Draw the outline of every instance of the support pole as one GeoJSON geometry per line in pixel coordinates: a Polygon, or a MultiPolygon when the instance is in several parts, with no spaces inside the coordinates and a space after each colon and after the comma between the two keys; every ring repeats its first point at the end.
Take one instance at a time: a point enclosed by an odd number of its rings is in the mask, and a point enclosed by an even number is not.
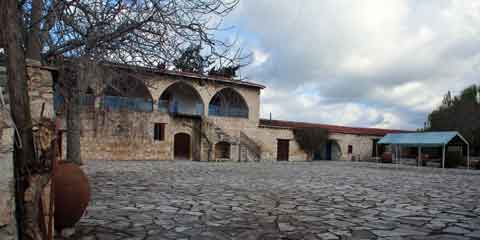
{"type": "Polygon", "coordinates": [[[422,163],[422,147],[420,146],[418,146],[418,154],[417,163],[417,167],[420,166],[424,165],[422,163]]]}
{"type": "Polygon", "coordinates": [[[469,149],[469,145],[467,142],[467,169],[470,169],[470,164],[469,149]]]}
{"type": "Polygon", "coordinates": [[[378,155],[378,141],[375,145],[376,150],[375,148],[376,153],[376,155],[375,153],[377,160],[376,158],[377,162],[378,163],[379,163],[379,159],[380,159],[378,155]]]}
{"type": "Polygon", "coordinates": [[[399,160],[398,151],[399,153],[398,146],[399,145],[395,145],[395,153],[396,151],[395,156],[395,163],[397,170],[398,168],[399,160]]]}
{"type": "Polygon", "coordinates": [[[403,146],[399,145],[399,165],[401,165],[402,155],[402,147],[403,146]]]}
{"type": "Polygon", "coordinates": [[[445,166],[445,145],[443,145],[442,154],[442,167],[444,170],[445,166]]]}

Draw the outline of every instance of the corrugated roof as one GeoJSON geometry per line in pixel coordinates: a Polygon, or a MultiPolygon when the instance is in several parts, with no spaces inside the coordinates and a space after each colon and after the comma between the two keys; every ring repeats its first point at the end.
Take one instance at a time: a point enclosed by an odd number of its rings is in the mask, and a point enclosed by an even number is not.
{"type": "Polygon", "coordinates": [[[454,138],[458,136],[464,141],[466,140],[458,132],[454,131],[448,131],[444,132],[427,132],[405,133],[396,133],[388,134],[377,143],[382,144],[386,144],[409,145],[413,145],[420,146],[422,145],[439,146],[447,144],[454,138]]]}
{"type": "Polygon", "coordinates": [[[340,126],[334,125],[322,124],[301,122],[287,121],[274,120],[260,119],[260,126],[263,127],[286,128],[292,129],[297,128],[320,128],[327,129],[329,133],[335,133],[348,134],[361,135],[380,136],[384,136],[389,133],[396,133],[407,132],[409,131],[390,129],[369,128],[355,127],[340,126]]]}

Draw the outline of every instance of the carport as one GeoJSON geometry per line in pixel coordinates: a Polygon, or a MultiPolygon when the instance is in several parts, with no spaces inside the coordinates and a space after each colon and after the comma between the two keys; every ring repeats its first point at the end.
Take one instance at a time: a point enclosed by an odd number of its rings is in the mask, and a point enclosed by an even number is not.
{"type": "MultiPolygon", "coordinates": [[[[449,131],[447,132],[426,132],[404,133],[398,133],[388,134],[379,141],[378,144],[383,144],[390,145],[391,147],[393,158],[396,164],[400,161],[401,155],[402,147],[416,147],[418,150],[418,163],[422,162],[422,147],[430,147],[428,148],[436,147],[441,148],[442,152],[441,164],[442,168],[445,168],[445,160],[446,150],[448,146],[456,146],[461,147],[466,146],[467,158],[467,168],[470,168],[469,149],[469,143],[459,132],[453,131],[449,131]]],[[[378,145],[376,150],[378,153],[378,145]]]]}

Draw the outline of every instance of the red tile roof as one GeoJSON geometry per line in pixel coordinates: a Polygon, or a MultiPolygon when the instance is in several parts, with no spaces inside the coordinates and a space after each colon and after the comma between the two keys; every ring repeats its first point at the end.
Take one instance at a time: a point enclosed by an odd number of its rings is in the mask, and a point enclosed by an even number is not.
{"type": "Polygon", "coordinates": [[[144,67],[140,66],[123,64],[113,63],[106,63],[104,65],[121,69],[135,70],[139,71],[152,73],[157,74],[162,74],[172,76],[182,77],[192,79],[199,79],[215,81],[230,84],[239,85],[256,88],[263,89],[266,87],[263,85],[247,81],[224,77],[220,76],[204,75],[196,73],[184,72],[172,70],[144,67]]]}
{"type": "Polygon", "coordinates": [[[263,85],[252,82],[241,80],[236,80],[236,79],[219,76],[203,75],[195,73],[183,72],[179,71],[165,70],[161,70],[158,72],[168,75],[176,76],[180,76],[190,78],[203,79],[221,82],[239,85],[243,85],[247,86],[252,87],[263,89],[266,87],[263,85]]]}
{"type": "Polygon", "coordinates": [[[335,125],[321,124],[301,122],[287,121],[276,120],[260,119],[260,126],[263,127],[286,128],[290,129],[301,128],[322,128],[326,129],[331,133],[351,134],[360,135],[383,136],[389,133],[396,133],[409,132],[409,131],[390,129],[368,128],[355,127],[339,126],[335,125]]]}

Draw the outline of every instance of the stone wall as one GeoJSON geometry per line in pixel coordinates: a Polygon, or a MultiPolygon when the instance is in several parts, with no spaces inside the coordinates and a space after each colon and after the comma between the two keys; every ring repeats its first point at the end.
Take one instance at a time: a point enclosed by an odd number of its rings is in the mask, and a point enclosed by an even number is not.
{"type": "Polygon", "coordinates": [[[178,77],[164,76],[153,77],[155,78],[144,79],[150,91],[154,101],[154,104],[156,104],[162,93],[170,86],[178,82],[183,82],[193,87],[197,91],[201,98],[204,106],[204,115],[208,116],[208,108],[210,101],[216,93],[227,87],[233,89],[243,97],[249,109],[249,115],[248,119],[253,123],[258,123],[259,119],[260,105],[260,89],[238,85],[221,83],[218,82],[198,79],[187,79],[178,77]]]}
{"type": "Polygon", "coordinates": [[[0,123],[0,185],[0,239],[5,240],[11,240],[16,239],[16,222],[14,214],[15,214],[15,198],[14,181],[13,158],[13,130],[5,120],[9,118],[3,110],[0,114],[2,120],[0,123]]]}
{"type": "MultiPolygon", "coordinates": [[[[178,133],[187,133],[191,138],[191,160],[215,160],[215,145],[220,142],[229,143],[229,159],[222,160],[242,161],[277,160],[277,140],[282,139],[290,140],[289,161],[307,161],[307,155],[298,145],[295,140],[291,129],[259,127],[260,97],[260,89],[253,87],[230,83],[218,82],[213,80],[166,75],[160,73],[150,74],[128,73],[134,74],[148,90],[153,100],[153,112],[145,113],[124,111],[120,112],[106,112],[99,108],[82,114],[82,159],[129,160],[170,160],[174,158],[174,136],[178,133]],[[180,83],[188,85],[184,90],[192,92],[185,94],[191,94],[199,96],[204,107],[202,119],[173,117],[158,111],[158,101],[161,95],[171,86],[180,83]],[[241,118],[209,116],[208,106],[214,95],[225,88],[231,88],[243,97],[249,109],[248,118],[241,118]],[[160,141],[153,140],[154,123],[165,123],[165,141],[160,141]]],[[[360,159],[367,159],[371,157],[373,139],[380,138],[373,136],[361,136],[346,134],[333,134],[329,137],[338,143],[340,149],[339,158],[343,160],[360,159]],[[348,145],[353,145],[353,154],[348,154],[348,145]]],[[[96,94],[101,94],[105,83],[115,82],[118,73],[113,74],[103,69],[88,77],[88,81],[82,84],[84,88],[90,87],[95,90],[96,94]]]]}
{"type": "MultiPolygon", "coordinates": [[[[15,199],[13,155],[13,134],[14,132],[9,115],[9,106],[0,106],[0,181],[0,239],[12,240],[17,238],[16,227],[16,222],[14,214],[15,212],[15,199]]],[[[6,93],[7,89],[6,82],[7,80],[5,67],[0,66],[0,87],[2,87],[3,92],[6,93]]],[[[8,102],[8,96],[4,96],[4,100],[8,102]]]]}
{"type": "Polygon", "coordinates": [[[42,66],[38,63],[30,61],[27,69],[28,85],[31,108],[32,118],[34,121],[39,120],[42,113],[44,117],[53,119],[55,115],[53,103],[53,82],[52,69],[42,66]],[[41,112],[43,108],[43,113],[41,112]]]}
{"type": "Polygon", "coordinates": [[[341,153],[340,160],[368,160],[372,158],[373,146],[373,139],[380,139],[383,137],[377,136],[362,135],[344,134],[340,134],[330,134],[329,139],[335,140],[340,147],[341,153]],[[352,154],[348,154],[348,146],[351,145],[353,149],[352,154]]]}
{"type": "MultiPolygon", "coordinates": [[[[7,102],[7,106],[0,106],[0,184],[0,213],[0,239],[4,240],[17,239],[15,212],[14,166],[13,164],[14,132],[13,124],[10,117],[10,110],[8,104],[8,99],[6,81],[6,74],[5,67],[0,66],[0,85],[3,89],[5,101],[7,102]]],[[[39,121],[42,113],[42,117],[54,118],[53,101],[53,87],[52,69],[44,67],[36,62],[28,61],[27,73],[28,81],[28,87],[31,107],[32,119],[34,123],[39,121]]]]}
{"type": "Polygon", "coordinates": [[[226,142],[230,144],[230,159],[221,160],[240,161],[277,160],[277,139],[290,139],[290,161],[306,161],[306,155],[294,140],[292,130],[284,129],[260,128],[255,124],[247,119],[224,117],[207,117],[202,119],[173,117],[165,113],[157,112],[144,113],[127,111],[111,112],[96,111],[98,112],[82,112],[82,136],[81,140],[82,158],[86,160],[173,160],[174,136],[178,133],[186,133],[191,136],[191,160],[198,160],[202,161],[215,160],[215,145],[220,142],[226,142]],[[154,141],[154,123],[165,123],[165,139],[161,141],[154,141]],[[252,147],[243,142],[241,138],[242,133],[257,144],[261,152],[257,155],[252,147]]]}
{"type": "MultiPolygon", "coordinates": [[[[195,128],[196,123],[199,119],[179,118],[173,118],[167,114],[158,112],[147,113],[126,111],[110,112],[98,112],[82,113],[82,122],[81,141],[82,159],[87,160],[173,160],[173,145],[175,133],[188,133],[193,139],[197,138],[195,128]],[[161,123],[165,124],[165,139],[161,141],[154,140],[154,123],[161,123]]],[[[192,160],[199,160],[199,147],[192,142],[191,148],[192,160]]]]}

